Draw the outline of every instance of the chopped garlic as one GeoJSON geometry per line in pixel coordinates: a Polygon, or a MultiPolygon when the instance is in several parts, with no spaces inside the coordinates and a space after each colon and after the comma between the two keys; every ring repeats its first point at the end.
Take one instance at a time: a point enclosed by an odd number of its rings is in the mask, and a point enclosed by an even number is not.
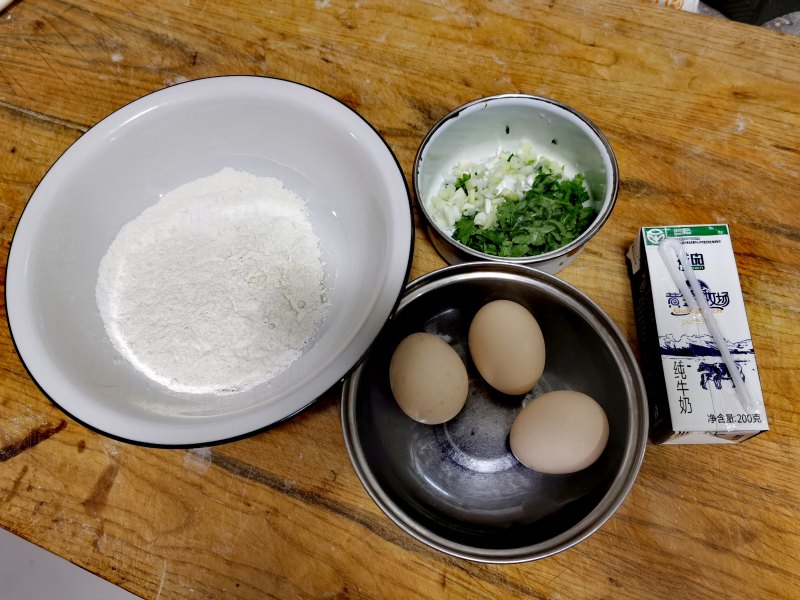
{"type": "Polygon", "coordinates": [[[498,205],[510,198],[517,199],[525,194],[532,186],[539,169],[551,173],[563,173],[565,167],[549,159],[537,156],[529,142],[522,142],[512,151],[505,150],[500,146],[494,155],[482,161],[461,161],[452,168],[442,187],[431,199],[426,208],[433,222],[448,235],[452,235],[455,224],[463,216],[475,216],[474,221],[476,225],[485,228],[492,227],[496,222],[498,205]],[[466,173],[470,176],[463,186],[456,188],[457,183],[466,173]]]}

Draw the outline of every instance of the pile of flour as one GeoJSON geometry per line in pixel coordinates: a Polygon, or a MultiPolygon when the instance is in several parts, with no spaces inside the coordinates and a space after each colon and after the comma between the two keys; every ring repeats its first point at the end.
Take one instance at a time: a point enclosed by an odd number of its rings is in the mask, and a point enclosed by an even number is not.
{"type": "Polygon", "coordinates": [[[319,240],[312,228],[305,202],[277,180],[226,168],[216,174],[187,183],[169,193],[122,228],[101,261],[95,296],[107,333],[117,350],[145,375],[177,392],[228,394],[243,391],[275,377],[297,359],[322,322],[328,309],[325,265],[321,258],[319,240]]]}

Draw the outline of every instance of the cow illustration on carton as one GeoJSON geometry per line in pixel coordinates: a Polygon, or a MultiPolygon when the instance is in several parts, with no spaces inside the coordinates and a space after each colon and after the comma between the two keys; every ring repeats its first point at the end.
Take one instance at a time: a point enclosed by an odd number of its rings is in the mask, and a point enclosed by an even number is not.
{"type": "MultiPolygon", "coordinates": [[[[722,382],[726,380],[733,383],[732,378],[727,366],[724,362],[713,362],[715,363],[700,362],[697,371],[701,373],[700,385],[704,390],[708,389],[708,382],[711,381],[718,390],[722,389],[722,382]]],[[[738,362],[736,364],[743,381],[745,380],[745,376],[741,366],[738,362]]]]}

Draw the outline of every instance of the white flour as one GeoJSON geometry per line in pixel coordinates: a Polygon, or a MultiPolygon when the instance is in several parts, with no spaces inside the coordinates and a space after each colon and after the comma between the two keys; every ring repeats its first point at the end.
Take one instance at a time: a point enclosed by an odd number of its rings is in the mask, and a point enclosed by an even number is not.
{"type": "Polygon", "coordinates": [[[214,175],[190,182],[170,192],[121,229],[101,261],[95,295],[106,330],[116,349],[140,371],[176,392],[227,394],[242,391],[273,378],[297,359],[323,320],[328,307],[325,268],[321,260],[319,241],[310,224],[305,203],[277,179],[260,177],[226,168],[214,175]]]}

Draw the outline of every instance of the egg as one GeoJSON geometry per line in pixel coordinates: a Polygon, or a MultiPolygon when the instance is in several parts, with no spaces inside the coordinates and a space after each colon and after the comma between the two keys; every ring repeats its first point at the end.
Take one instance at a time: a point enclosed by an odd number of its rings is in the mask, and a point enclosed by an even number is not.
{"type": "Polygon", "coordinates": [[[492,387],[505,394],[516,395],[527,393],[536,385],[543,373],[545,361],[545,346],[542,331],[532,314],[523,306],[515,302],[507,300],[497,300],[484,305],[473,318],[468,334],[470,354],[479,373],[492,387]]]}
{"type": "Polygon", "coordinates": [[[402,340],[393,353],[390,363],[389,373],[390,387],[397,403],[406,415],[419,422],[427,424],[438,424],[446,422],[456,416],[464,406],[468,395],[469,383],[467,372],[461,357],[447,342],[435,335],[428,333],[414,333],[402,340]]]}
{"type": "Polygon", "coordinates": [[[579,471],[593,464],[601,455],[607,444],[609,432],[608,419],[602,407],[588,395],[574,391],[565,390],[546,393],[534,399],[525,406],[513,422],[510,434],[510,445],[512,453],[523,465],[538,472],[550,474],[565,474],[579,471]]]}

